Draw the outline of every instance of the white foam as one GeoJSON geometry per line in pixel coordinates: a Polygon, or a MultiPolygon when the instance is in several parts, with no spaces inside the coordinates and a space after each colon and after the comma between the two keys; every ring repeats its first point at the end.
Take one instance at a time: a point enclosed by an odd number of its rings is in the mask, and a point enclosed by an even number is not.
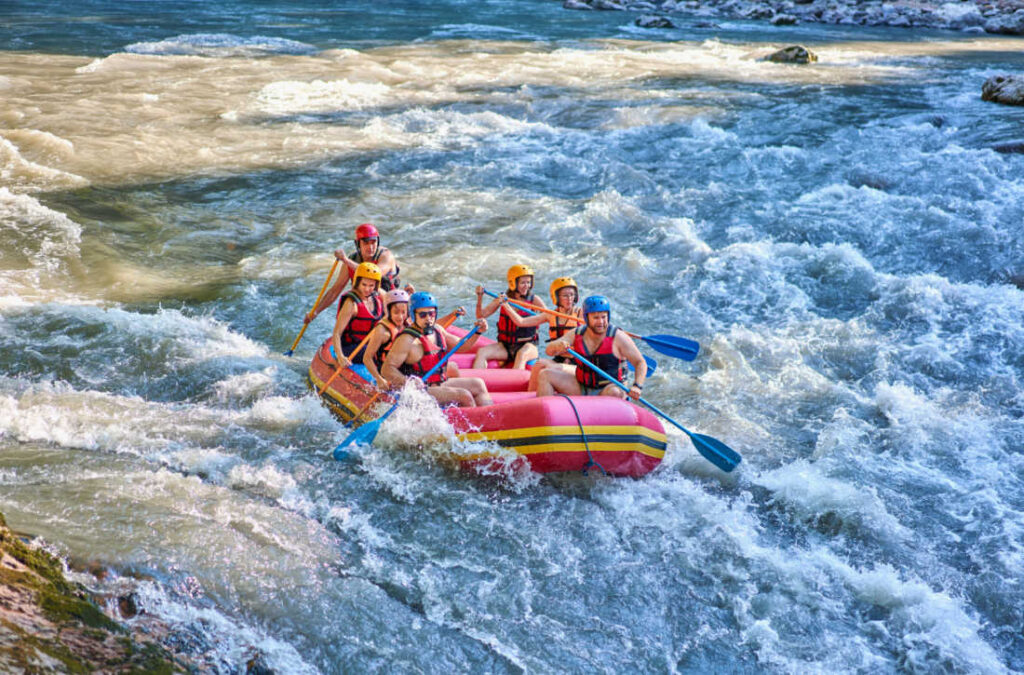
{"type": "MultiPolygon", "coordinates": [[[[3,185],[0,189],[5,191],[14,190],[20,192],[37,192],[51,190],[80,188],[89,185],[89,181],[78,175],[30,161],[24,157],[17,145],[6,137],[8,133],[1,133],[0,138],[0,181],[3,185]]],[[[25,139],[37,144],[43,136],[31,137],[21,133],[25,139]]],[[[52,148],[56,151],[61,145],[51,143],[52,148]]],[[[40,135],[45,132],[35,132],[40,135]]],[[[20,134],[11,134],[12,137],[20,134]]]]}
{"type": "Polygon", "coordinates": [[[311,54],[317,50],[312,45],[282,38],[263,36],[244,37],[223,33],[199,33],[197,34],[184,34],[161,41],[132,43],[123,48],[125,52],[137,54],[169,56],[191,55],[209,57],[248,57],[277,54],[311,54]]]}
{"type": "Polygon", "coordinates": [[[277,114],[316,113],[363,109],[382,105],[392,100],[392,88],[383,83],[351,81],[343,79],[333,81],[315,80],[310,82],[292,81],[279,81],[264,86],[257,95],[256,99],[262,112],[277,114]]]}

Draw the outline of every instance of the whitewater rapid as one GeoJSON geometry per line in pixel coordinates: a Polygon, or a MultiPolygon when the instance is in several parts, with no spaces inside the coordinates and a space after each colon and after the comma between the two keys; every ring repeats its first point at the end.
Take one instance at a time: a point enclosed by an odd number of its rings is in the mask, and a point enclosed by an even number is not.
{"type": "Polygon", "coordinates": [[[346,9],[294,17],[283,3],[254,13],[242,2],[192,18],[173,7],[159,23],[83,21],[61,40],[26,13],[16,24],[32,45],[5,40],[0,63],[0,509],[12,527],[36,535],[73,562],[99,562],[116,582],[131,586],[141,608],[169,623],[187,650],[214,672],[238,672],[255,649],[279,672],[419,671],[424,672],[1012,672],[1024,669],[1024,522],[1023,399],[1024,293],[1009,280],[1020,273],[1024,158],[991,149],[1019,132],[1022,112],[979,101],[986,76],[1022,66],[1019,39],[813,27],[784,34],[809,40],[821,61],[807,68],[761,62],[778,41],[755,24],[738,23],[720,35],[686,29],[660,41],[614,17],[568,13],[540,0],[520,7],[439,3],[428,12],[400,2],[358,37],[346,9]],[[438,410],[411,394],[373,445],[340,464],[329,453],[346,432],[305,388],[305,368],[330,321],[315,322],[293,358],[284,357],[332,262],[331,253],[363,221],[375,222],[416,287],[434,292],[444,307],[473,304],[476,284],[500,285],[509,264],[529,260],[542,286],[563,274],[612,297],[614,321],[639,333],[675,333],[700,341],[703,353],[692,365],[663,357],[644,394],[688,427],[721,439],[744,455],[739,471],[722,475],[673,430],[663,466],[642,480],[464,474],[437,459],[452,439],[438,410]],[[247,29],[228,31],[220,11],[247,29]]]}

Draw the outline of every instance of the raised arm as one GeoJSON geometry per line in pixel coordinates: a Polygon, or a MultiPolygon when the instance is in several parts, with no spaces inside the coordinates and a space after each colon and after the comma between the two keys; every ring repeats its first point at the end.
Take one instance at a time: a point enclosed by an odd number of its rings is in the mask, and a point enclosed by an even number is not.
{"type": "Polygon", "coordinates": [[[477,286],[476,291],[477,296],[476,311],[476,319],[483,319],[489,317],[497,310],[501,303],[501,299],[504,297],[504,293],[500,294],[497,298],[493,299],[486,307],[482,307],[482,300],[484,293],[484,288],[481,286],[477,286]]]}

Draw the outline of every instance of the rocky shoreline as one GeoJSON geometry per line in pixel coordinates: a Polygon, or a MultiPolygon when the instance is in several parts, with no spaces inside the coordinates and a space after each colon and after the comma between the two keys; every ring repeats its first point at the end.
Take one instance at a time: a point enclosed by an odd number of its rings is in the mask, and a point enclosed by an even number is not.
{"type": "Polygon", "coordinates": [[[849,25],[945,29],[981,34],[1024,35],[1024,5],[1018,0],[965,0],[945,2],[918,0],[770,0],[763,2],[744,0],[564,0],[563,8],[579,10],[613,10],[657,13],[662,20],[653,25],[648,20],[637,25],[654,28],[671,28],[679,17],[700,18],[706,23],[707,19],[716,17],[768,21],[775,25],[790,25],[802,22],[849,25]]]}
{"type": "MultiPolygon", "coordinates": [[[[144,631],[131,628],[103,612],[97,601],[83,587],[68,580],[60,560],[43,550],[31,546],[9,529],[0,513],[0,673],[143,673],[166,674],[191,672],[195,670],[183,656],[173,654],[144,631]]],[[[131,597],[117,599],[121,613],[131,610],[131,597]]]]}

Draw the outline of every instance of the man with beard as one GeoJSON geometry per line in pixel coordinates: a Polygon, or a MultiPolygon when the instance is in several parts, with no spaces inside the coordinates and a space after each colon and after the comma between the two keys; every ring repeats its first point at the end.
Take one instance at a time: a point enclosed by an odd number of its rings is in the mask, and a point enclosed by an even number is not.
{"type": "MultiPolygon", "coordinates": [[[[450,344],[456,344],[459,339],[437,324],[437,303],[431,293],[417,292],[410,297],[409,310],[414,322],[396,337],[383,365],[383,375],[393,386],[400,387],[404,386],[409,377],[421,378],[443,358],[450,344]]],[[[483,379],[470,377],[448,377],[446,369],[441,368],[423,383],[428,393],[441,404],[455,404],[460,407],[491,406],[492,402],[483,379]]],[[[475,324],[481,330],[461,347],[459,351],[470,351],[475,344],[481,333],[487,329],[486,319],[479,319],[475,324]]]]}
{"type": "MultiPolygon", "coordinates": [[[[558,339],[547,343],[546,352],[549,356],[565,355],[569,347],[621,382],[625,372],[624,362],[628,361],[635,369],[634,381],[628,395],[635,400],[640,398],[647,372],[647,365],[633,340],[623,331],[610,324],[610,303],[605,296],[590,296],[582,302],[584,325],[558,339]]],[[[586,365],[571,356],[576,362],[575,375],[557,368],[546,368],[538,375],[537,396],[561,394],[591,396],[604,395],[625,398],[626,394],[618,387],[586,365]]]]}

